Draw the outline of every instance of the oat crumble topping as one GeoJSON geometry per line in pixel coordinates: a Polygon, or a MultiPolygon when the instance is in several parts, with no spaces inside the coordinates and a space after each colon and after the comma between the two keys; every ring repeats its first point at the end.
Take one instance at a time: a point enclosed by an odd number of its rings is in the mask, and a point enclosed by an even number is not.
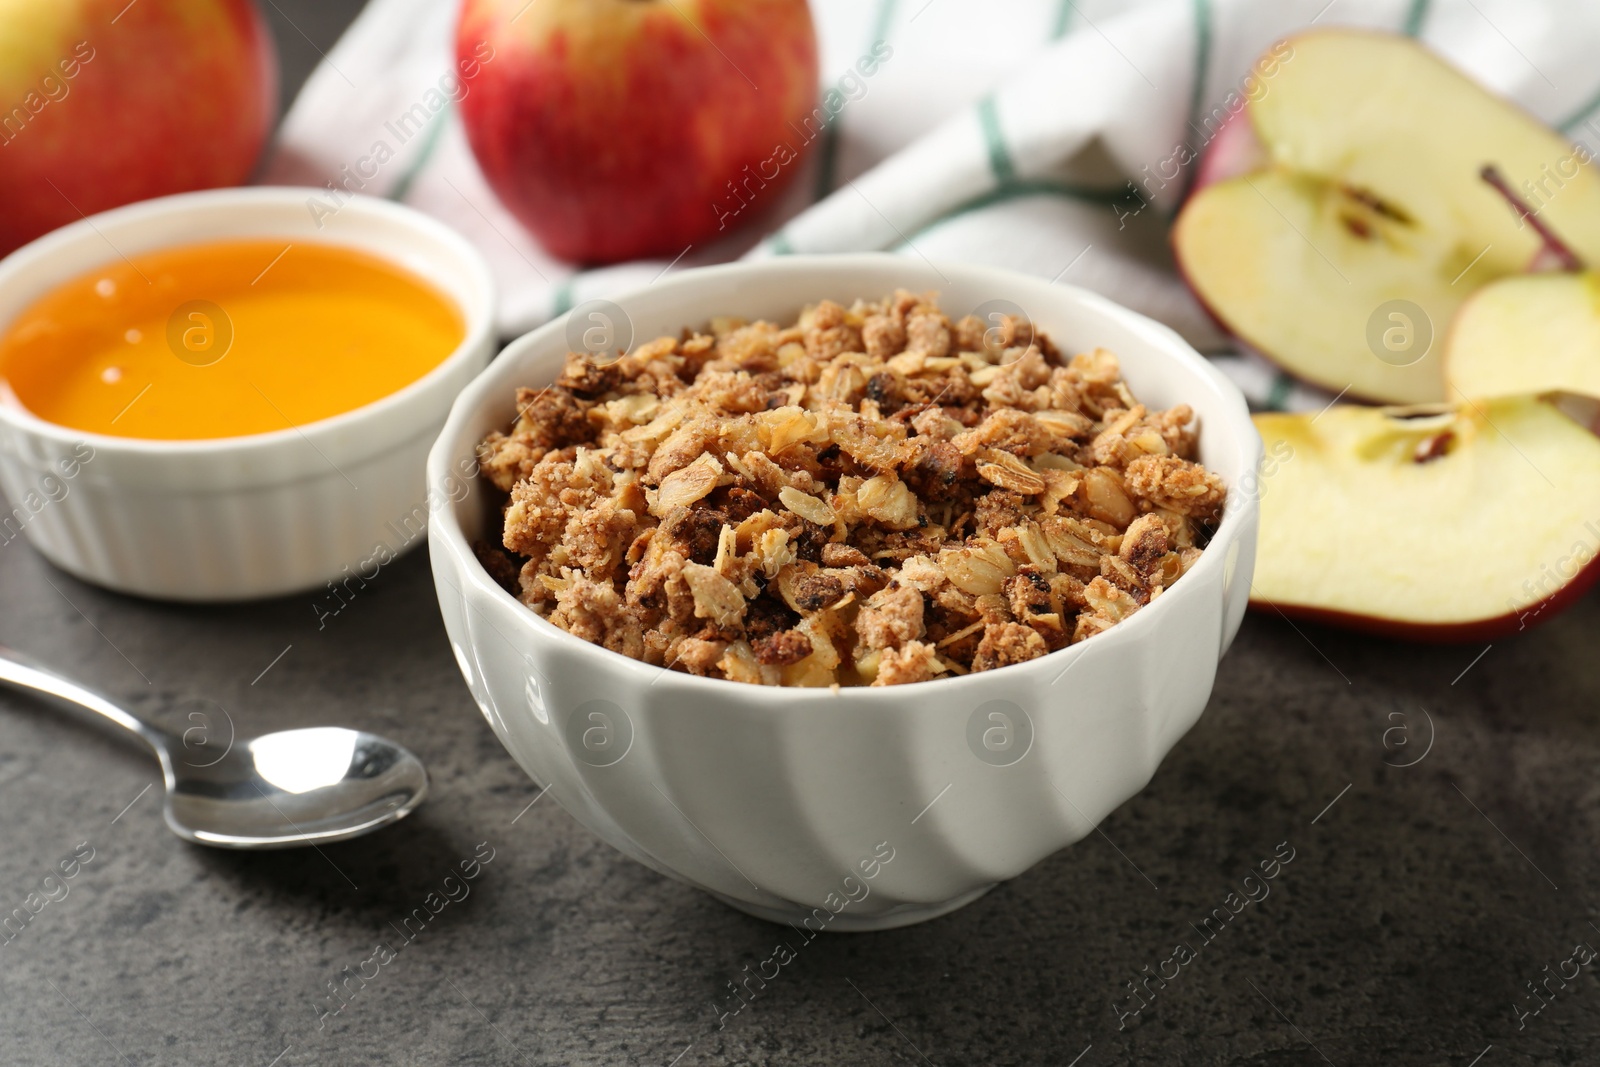
{"type": "Polygon", "coordinates": [[[899,291],[882,301],[808,306],[792,326],[718,318],[706,332],[659,338],[605,365],[573,353],[553,386],[517,392],[518,418],[509,433],[492,432],[478,448],[480,471],[506,494],[502,546],[475,545],[486,569],[528,606],[582,639],[654,665],[748,683],[811,686],[908,683],[1024,662],[1107,630],[1159,596],[1194,564],[1225,499],[1223,481],[1194,461],[1197,432],[1189,406],[1150,412],[1128,391],[1114,354],[1101,349],[1064,359],[1047,337],[1017,319],[989,331],[972,315],[951,323],[933,296],[899,291]]]}

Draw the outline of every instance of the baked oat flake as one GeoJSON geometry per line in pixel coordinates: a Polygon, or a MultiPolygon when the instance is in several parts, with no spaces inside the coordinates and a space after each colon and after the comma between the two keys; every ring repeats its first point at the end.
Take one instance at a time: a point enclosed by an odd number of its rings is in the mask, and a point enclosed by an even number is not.
{"type": "Polygon", "coordinates": [[[1198,430],[1188,406],[1150,412],[1128,391],[1114,354],[1101,349],[1064,359],[1046,336],[1016,318],[991,327],[970,315],[952,324],[929,295],[900,291],[879,301],[809,306],[791,326],[716,318],[706,332],[659,338],[605,364],[573,353],[551,387],[517,390],[517,422],[479,445],[480,470],[507,495],[501,544],[475,546],[488,571],[531,608],[574,635],[634,658],[689,673],[751,683],[806,686],[901,684],[1024,662],[1107,630],[1158,597],[1193,565],[1226,497],[1222,480],[1194,461],[1198,430]]]}

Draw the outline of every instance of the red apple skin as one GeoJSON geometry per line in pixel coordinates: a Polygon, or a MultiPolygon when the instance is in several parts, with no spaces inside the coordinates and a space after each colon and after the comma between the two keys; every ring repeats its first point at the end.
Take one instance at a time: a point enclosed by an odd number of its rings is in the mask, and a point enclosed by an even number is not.
{"type": "Polygon", "coordinates": [[[507,209],[555,256],[574,262],[611,262],[654,256],[672,257],[749,217],[728,183],[750,190],[755,209],[773,201],[798,170],[798,158],[774,164],[778,146],[803,154],[818,89],[817,44],[806,0],[535,0],[465,0],[457,30],[457,55],[466,70],[479,66],[460,105],[465,131],[486,180],[507,209]]]}
{"type": "Polygon", "coordinates": [[[1460,623],[1428,624],[1405,622],[1299,605],[1282,605],[1252,598],[1248,607],[1265,615],[1280,616],[1381,636],[1429,644],[1446,644],[1492,642],[1541,625],[1575,604],[1600,580],[1600,554],[1566,584],[1549,596],[1521,610],[1494,617],[1460,623]]]}
{"type": "Polygon", "coordinates": [[[54,0],[7,4],[0,29],[0,204],[0,255],[80,217],[139,200],[197,189],[241,184],[249,177],[273,124],[277,106],[277,59],[270,34],[251,0],[54,0]]]}
{"type": "Polygon", "coordinates": [[[1248,104],[1236,113],[1229,116],[1218,128],[1210,143],[1204,148],[1197,167],[1195,179],[1187,195],[1191,197],[1210,185],[1261,169],[1268,161],[1265,149],[1255,131],[1248,104]]]}

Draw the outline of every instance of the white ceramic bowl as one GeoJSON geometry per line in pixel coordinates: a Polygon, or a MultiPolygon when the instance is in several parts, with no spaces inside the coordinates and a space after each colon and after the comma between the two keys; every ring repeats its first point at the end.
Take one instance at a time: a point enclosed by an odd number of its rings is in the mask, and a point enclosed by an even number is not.
{"type": "Polygon", "coordinates": [[[622,852],[754,915],[816,929],[867,930],[909,924],[950,911],[1089,832],[1096,823],[1146,784],[1166,752],[1197,721],[1246,605],[1258,519],[1255,475],[1261,447],[1240,392],[1171,330],[1087,292],[1008,272],[880,255],[784,258],[683,272],[619,300],[641,342],[724,314],[786,322],[809,301],[878,296],[899,287],[936,290],[952,318],[995,298],[1014,301],[1066,351],[1104,345],[1117,353],[1136,395],[1154,407],[1190,403],[1201,418],[1201,458],[1233,487],[1223,521],[1199,563],[1156,602],[1105,634],[1023,665],[899,687],[817,690],[764,688],[664,671],[577,639],[541,618],[493,583],[468,547],[493,526],[493,488],[461,477],[480,438],[514,418],[513,389],[551,382],[568,348],[563,320],[518,339],[459,398],[427,463],[433,512],[429,551],[448,634],[470,690],[498,737],[524,769],[578,819],[622,852]]]}
{"type": "Polygon", "coordinates": [[[195,601],[250,598],[285,593],[366,574],[425,537],[424,459],[458,391],[484,367],[492,353],[492,284],[486,264],[468,242],[435,220],[398,204],[357,196],[319,220],[307,206],[320,189],[242,188],[189,193],[129,205],[87,218],[32,242],[0,261],[0,330],[50,288],[110,261],[159,248],[218,239],[260,238],[343,244],[383,257],[424,277],[458,305],[467,325],[464,341],[440,366],[396,393],[348,413],[283,431],[216,440],[152,441],[86,433],[40,420],[11,398],[0,400],[0,488],[13,508],[0,511],[0,543],[22,534],[55,565],[90,582],[146,596],[195,601]]]}

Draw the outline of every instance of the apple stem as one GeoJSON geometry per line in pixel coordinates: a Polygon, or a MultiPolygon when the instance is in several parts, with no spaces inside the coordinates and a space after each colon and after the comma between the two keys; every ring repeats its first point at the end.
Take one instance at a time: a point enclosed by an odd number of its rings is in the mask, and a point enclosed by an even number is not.
{"type": "Polygon", "coordinates": [[[1480,177],[1498,192],[1513,208],[1521,220],[1529,224],[1540,237],[1548,254],[1567,272],[1578,272],[1585,269],[1585,264],[1566,242],[1547,226],[1512,187],[1495,165],[1489,164],[1480,169],[1480,177]]]}

